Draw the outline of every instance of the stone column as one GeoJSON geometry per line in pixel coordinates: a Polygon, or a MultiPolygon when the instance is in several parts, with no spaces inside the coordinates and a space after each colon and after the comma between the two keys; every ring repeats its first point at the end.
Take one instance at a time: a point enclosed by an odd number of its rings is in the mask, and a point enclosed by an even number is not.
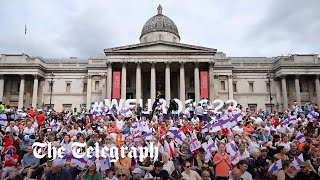
{"type": "Polygon", "coordinates": [[[282,105],[281,100],[281,92],[280,81],[278,80],[273,81],[275,82],[275,86],[276,98],[276,105],[278,102],[279,108],[278,110],[281,110],[282,108],[282,107],[281,103],[282,105]]]}
{"type": "Polygon", "coordinates": [[[106,97],[106,85],[107,81],[106,83],[107,79],[106,81],[106,76],[104,73],[102,76],[101,74],[102,80],[102,99],[103,101],[106,97]]]}
{"type": "Polygon", "coordinates": [[[87,78],[87,96],[86,105],[86,109],[89,111],[91,108],[91,102],[92,92],[91,94],[92,90],[92,75],[88,75],[87,78]]]}
{"type": "Polygon", "coordinates": [[[142,92],[141,83],[141,62],[136,62],[136,98],[137,100],[141,99],[141,90],[142,92]]]}
{"type": "Polygon", "coordinates": [[[126,99],[126,73],[127,75],[126,70],[126,62],[123,62],[122,65],[121,80],[121,99],[126,99]]]}
{"type": "Polygon", "coordinates": [[[212,101],[215,99],[215,95],[214,82],[214,73],[213,66],[214,68],[214,63],[210,62],[209,67],[209,100],[212,101]]]}
{"type": "MultiPolygon", "coordinates": [[[[184,66],[184,62],[180,62],[180,80],[179,80],[180,85],[179,89],[180,91],[179,95],[180,93],[180,100],[182,103],[183,105],[185,101],[185,73],[184,66]]],[[[183,108],[184,109],[185,109],[184,105],[183,108]]]]}
{"type": "Polygon", "coordinates": [[[283,103],[283,107],[282,111],[287,109],[288,107],[288,99],[287,94],[286,81],[286,77],[284,76],[279,77],[281,78],[282,91],[283,103]]]}
{"type": "Polygon", "coordinates": [[[300,88],[299,79],[299,75],[296,75],[295,78],[295,86],[296,96],[296,100],[299,106],[301,107],[301,103],[300,88]]]}
{"type": "Polygon", "coordinates": [[[4,89],[4,75],[2,74],[0,74],[0,101],[3,101],[4,89]]]}
{"type": "Polygon", "coordinates": [[[319,79],[320,75],[316,75],[315,78],[315,86],[317,101],[317,103],[320,104],[320,86],[319,79]]]}
{"type": "Polygon", "coordinates": [[[232,75],[228,75],[228,91],[229,97],[228,95],[229,99],[233,99],[233,82],[232,75]]]}
{"type": "Polygon", "coordinates": [[[155,62],[151,62],[151,75],[150,90],[150,96],[152,103],[155,101],[156,93],[156,73],[155,66],[155,62]]]}
{"type": "Polygon", "coordinates": [[[112,65],[110,61],[107,65],[107,86],[106,84],[107,88],[107,92],[106,96],[108,100],[109,99],[111,102],[112,94],[111,96],[112,92],[112,65]]]}
{"type": "Polygon", "coordinates": [[[38,92],[38,75],[34,75],[33,91],[32,98],[32,106],[33,108],[37,108],[37,104],[38,92]]]}
{"type": "Polygon", "coordinates": [[[200,99],[200,80],[199,69],[199,65],[196,61],[195,63],[194,74],[194,80],[195,96],[195,102],[199,103],[200,99]]]}
{"type": "Polygon", "coordinates": [[[44,83],[45,83],[44,79],[40,78],[42,79],[37,80],[39,81],[39,89],[37,101],[38,101],[37,104],[38,104],[38,108],[41,107],[42,109],[43,101],[43,91],[44,83]]]}
{"type": "Polygon", "coordinates": [[[23,101],[24,99],[24,95],[25,83],[25,79],[24,75],[20,75],[21,79],[19,91],[19,96],[18,105],[18,109],[22,109],[24,105],[23,101]]]}
{"type": "Polygon", "coordinates": [[[171,98],[171,94],[170,79],[170,62],[166,62],[165,75],[165,99],[166,101],[168,107],[169,105],[169,103],[171,98]]]}

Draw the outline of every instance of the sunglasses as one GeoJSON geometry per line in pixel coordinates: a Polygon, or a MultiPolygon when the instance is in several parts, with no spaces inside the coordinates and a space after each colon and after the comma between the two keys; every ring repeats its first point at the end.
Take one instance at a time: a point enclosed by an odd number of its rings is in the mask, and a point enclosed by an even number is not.
{"type": "Polygon", "coordinates": [[[110,139],[105,139],[108,140],[112,140],[110,139]]]}
{"type": "Polygon", "coordinates": [[[186,166],[186,168],[190,168],[190,166],[186,166]]]}
{"type": "Polygon", "coordinates": [[[126,174],[118,174],[117,177],[126,177],[126,174]]]}

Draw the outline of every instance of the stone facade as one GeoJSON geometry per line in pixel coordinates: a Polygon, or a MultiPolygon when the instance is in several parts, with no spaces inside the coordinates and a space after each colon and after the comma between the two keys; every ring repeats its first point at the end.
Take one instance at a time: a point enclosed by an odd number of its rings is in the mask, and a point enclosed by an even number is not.
{"type": "MultiPolygon", "coordinates": [[[[320,67],[320,60],[317,54],[295,54],[287,56],[267,57],[229,57],[213,48],[209,48],[179,43],[180,39],[176,26],[171,24],[172,29],[161,29],[157,31],[153,28],[150,32],[143,30],[140,39],[140,43],[126,46],[104,49],[104,55],[88,59],[79,59],[75,58],[65,59],[53,59],[38,57],[31,57],[25,54],[2,54],[0,61],[0,101],[19,108],[30,107],[42,108],[50,104],[50,95],[52,100],[52,106],[59,111],[83,106],[90,107],[91,103],[105,99],[112,99],[112,72],[117,71],[121,72],[121,98],[142,98],[145,103],[148,98],[154,99],[158,90],[164,95],[166,100],[177,98],[181,100],[194,99],[198,102],[201,98],[200,93],[200,71],[207,71],[209,75],[208,83],[210,100],[219,99],[226,101],[230,99],[234,99],[244,106],[254,110],[262,109],[269,110],[271,106],[279,111],[290,106],[295,101],[302,105],[310,100],[320,103],[320,87],[319,83],[320,67]],[[50,85],[53,81],[52,92],[50,85]],[[271,90],[271,104],[269,90],[271,90]]],[[[143,28],[150,29],[149,25],[150,23],[143,28]]],[[[162,8],[157,12],[162,14],[162,8]]],[[[165,21],[171,21],[168,17],[165,21]]]]}

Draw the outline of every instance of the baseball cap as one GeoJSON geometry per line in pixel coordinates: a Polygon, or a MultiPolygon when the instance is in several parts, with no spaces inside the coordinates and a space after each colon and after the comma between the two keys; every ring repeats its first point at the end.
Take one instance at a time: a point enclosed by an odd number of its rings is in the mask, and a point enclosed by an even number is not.
{"type": "Polygon", "coordinates": [[[182,178],[182,174],[177,170],[174,170],[171,175],[172,177],[178,179],[178,178],[182,178]]]}
{"type": "Polygon", "coordinates": [[[261,150],[262,151],[267,151],[268,153],[268,149],[266,147],[262,147],[261,150]]]}
{"type": "Polygon", "coordinates": [[[132,173],[141,174],[142,174],[142,170],[139,168],[135,168],[132,172],[132,173]]]}
{"type": "Polygon", "coordinates": [[[29,141],[30,139],[29,135],[25,135],[24,138],[25,141],[29,141]]]}
{"type": "Polygon", "coordinates": [[[163,167],[163,163],[160,161],[155,161],[154,166],[155,167],[163,167]]]}

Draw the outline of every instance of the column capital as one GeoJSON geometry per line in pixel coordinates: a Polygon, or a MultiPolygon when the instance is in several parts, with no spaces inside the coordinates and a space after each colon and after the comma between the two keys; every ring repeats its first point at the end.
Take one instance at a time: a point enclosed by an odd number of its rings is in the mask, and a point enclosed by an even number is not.
{"type": "Polygon", "coordinates": [[[236,76],[232,75],[227,75],[228,79],[234,78],[236,76]]]}
{"type": "Polygon", "coordinates": [[[135,60],[135,63],[140,65],[142,62],[141,60],[137,60],[136,62],[135,60]]]}
{"type": "Polygon", "coordinates": [[[171,63],[171,61],[166,61],[164,62],[166,65],[170,65],[171,63]]]}
{"type": "Polygon", "coordinates": [[[183,65],[187,62],[185,61],[179,61],[180,64],[183,65]]]}
{"type": "Polygon", "coordinates": [[[219,78],[219,76],[220,75],[216,74],[215,73],[214,78],[219,78]]]}
{"type": "Polygon", "coordinates": [[[295,79],[299,79],[301,75],[299,74],[295,74],[295,79]]]}
{"type": "Polygon", "coordinates": [[[25,78],[25,75],[23,74],[19,74],[20,78],[23,79],[25,78]]]}
{"type": "Polygon", "coordinates": [[[199,63],[197,59],[196,61],[193,62],[195,66],[195,68],[198,68],[199,67],[199,63]]]}
{"type": "Polygon", "coordinates": [[[122,62],[122,67],[125,68],[126,68],[126,66],[127,62],[125,61],[122,62]]]}
{"type": "Polygon", "coordinates": [[[108,68],[112,68],[112,62],[107,62],[106,64],[108,68]]]}
{"type": "Polygon", "coordinates": [[[92,77],[92,75],[86,75],[87,79],[91,79],[92,77]]]}
{"type": "Polygon", "coordinates": [[[34,79],[39,79],[39,75],[37,74],[33,74],[34,79]]]}
{"type": "Polygon", "coordinates": [[[279,78],[281,79],[285,79],[286,77],[286,75],[280,75],[279,78]]]}
{"type": "Polygon", "coordinates": [[[103,78],[106,78],[108,76],[105,74],[101,74],[99,75],[103,78]]]}
{"type": "Polygon", "coordinates": [[[209,67],[212,68],[213,68],[215,63],[213,62],[215,61],[209,61],[208,64],[209,62],[209,67]]]}

